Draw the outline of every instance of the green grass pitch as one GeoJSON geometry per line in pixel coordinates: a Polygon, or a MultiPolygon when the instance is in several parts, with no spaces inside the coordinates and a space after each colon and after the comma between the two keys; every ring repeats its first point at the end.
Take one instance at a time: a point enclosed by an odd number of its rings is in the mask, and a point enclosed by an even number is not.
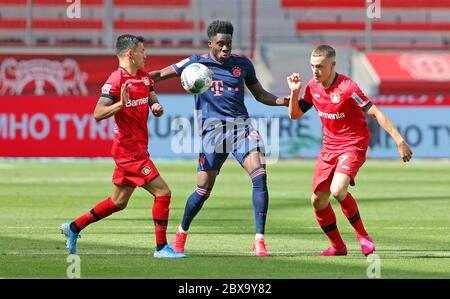
{"type": "MultiPolygon", "coordinates": [[[[314,161],[282,161],[268,166],[270,202],[266,230],[266,242],[270,256],[266,258],[253,257],[251,249],[254,229],[250,179],[236,161],[230,159],[223,167],[211,196],[192,224],[186,248],[189,258],[180,260],[153,259],[154,235],[151,214],[152,197],[142,189],[136,190],[126,209],[88,227],[82,233],[78,245],[81,278],[258,278],[366,278],[371,261],[362,255],[352,228],[343,215],[336,201],[332,200],[338,225],[349,250],[349,255],[344,257],[317,257],[313,254],[324,249],[329,243],[317,224],[309,201],[314,161]]],[[[68,264],[64,240],[59,230],[59,225],[86,212],[96,203],[110,195],[113,160],[84,160],[68,162],[42,162],[34,160],[0,160],[0,278],[65,278],[68,264]]],[[[446,161],[414,161],[405,164],[400,161],[377,161],[369,160],[358,173],[356,186],[350,189],[359,204],[360,212],[366,227],[376,243],[381,278],[450,278],[450,163],[446,161]]],[[[194,189],[196,180],[196,162],[155,162],[173,192],[168,232],[169,242],[181,218],[186,200],[194,189]]]]}

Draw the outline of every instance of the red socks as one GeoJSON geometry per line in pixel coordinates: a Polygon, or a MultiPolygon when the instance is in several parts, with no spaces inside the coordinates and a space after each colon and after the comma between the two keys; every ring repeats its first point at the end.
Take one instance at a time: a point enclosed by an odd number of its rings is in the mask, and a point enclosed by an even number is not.
{"type": "Polygon", "coordinates": [[[169,207],[171,196],[169,195],[167,196],[159,196],[155,198],[152,210],[152,214],[155,227],[155,232],[156,242],[157,246],[165,245],[167,242],[166,234],[169,214],[169,207]]]}
{"type": "MultiPolygon", "coordinates": [[[[153,205],[152,212],[155,228],[156,243],[160,246],[165,245],[167,242],[166,234],[169,212],[169,207],[171,196],[162,196],[156,197],[153,205]]],[[[110,197],[100,202],[92,209],[88,212],[78,218],[74,221],[75,227],[72,229],[76,234],[90,224],[104,218],[121,209],[116,206],[110,197]]]]}
{"type": "Polygon", "coordinates": [[[100,202],[92,209],[88,212],[78,218],[74,221],[77,229],[80,231],[90,224],[106,217],[110,215],[115,212],[120,210],[114,203],[110,197],[100,202]]]}
{"type": "Polygon", "coordinates": [[[342,202],[339,202],[339,203],[344,214],[354,228],[357,234],[365,236],[366,235],[368,235],[361,220],[358,208],[356,202],[350,193],[348,192],[345,198],[342,202]]]}
{"type": "Polygon", "coordinates": [[[330,240],[332,247],[338,248],[345,247],[345,244],[342,238],[336,225],[336,217],[330,202],[327,207],[321,210],[315,210],[316,218],[320,226],[323,230],[330,240]]]}

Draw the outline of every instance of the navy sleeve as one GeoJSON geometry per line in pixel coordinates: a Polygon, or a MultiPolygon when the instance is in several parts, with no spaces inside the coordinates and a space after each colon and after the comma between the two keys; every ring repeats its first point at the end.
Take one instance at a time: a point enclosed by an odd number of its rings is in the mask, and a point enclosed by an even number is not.
{"type": "Polygon", "coordinates": [[[247,72],[245,78],[245,84],[248,86],[250,86],[257,83],[258,81],[257,77],[256,76],[255,69],[253,63],[247,58],[246,57],[247,63],[247,72]]]}
{"type": "Polygon", "coordinates": [[[199,56],[197,55],[193,55],[188,58],[182,60],[175,64],[172,64],[172,66],[175,70],[177,74],[177,75],[181,75],[182,71],[189,65],[191,64],[199,61],[199,56]]]}

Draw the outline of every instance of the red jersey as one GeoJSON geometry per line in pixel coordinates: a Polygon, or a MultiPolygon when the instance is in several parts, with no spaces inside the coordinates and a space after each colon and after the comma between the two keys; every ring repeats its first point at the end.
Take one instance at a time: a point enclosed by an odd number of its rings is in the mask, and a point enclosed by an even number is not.
{"type": "Polygon", "coordinates": [[[356,83],[344,75],[338,74],[336,79],[329,88],[324,88],[321,83],[316,83],[312,78],[304,90],[303,100],[310,104],[314,105],[322,122],[323,136],[323,144],[322,151],[329,152],[334,152],[346,150],[366,150],[369,144],[370,134],[363,110],[366,111],[373,105],[360,89],[356,83]]]}
{"type": "Polygon", "coordinates": [[[109,98],[115,102],[120,101],[121,86],[127,81],[131,83],[129,86],[129,99],[125,107],[121,110],[114,114],[115,121],[114,132],[114,139],[111,153],[114,159],[119,162],[126,160],[135,160],[148,156],[148,129],[147,124],[149,112],[149,93],[153,88],[153,81],[146,72],[139,70],[135,76],[132,76],[124,69],[120,67],[113,72],[103,86],[101,96],[109,98]]]}

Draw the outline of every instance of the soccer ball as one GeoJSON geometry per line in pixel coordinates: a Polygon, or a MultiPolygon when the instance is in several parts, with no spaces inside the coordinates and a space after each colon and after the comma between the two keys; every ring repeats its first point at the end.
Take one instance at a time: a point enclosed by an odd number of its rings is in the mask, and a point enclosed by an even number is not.
{"type": "Polygon", "coordinates": [[[198,63],[192,63],[184,69],[181,75],[181,82],[182,86],[188,93],[195,94],[201,94],[205,92],[211,85],[212,81],[212,76],[211,72],[205,65],[198,63]]]}

